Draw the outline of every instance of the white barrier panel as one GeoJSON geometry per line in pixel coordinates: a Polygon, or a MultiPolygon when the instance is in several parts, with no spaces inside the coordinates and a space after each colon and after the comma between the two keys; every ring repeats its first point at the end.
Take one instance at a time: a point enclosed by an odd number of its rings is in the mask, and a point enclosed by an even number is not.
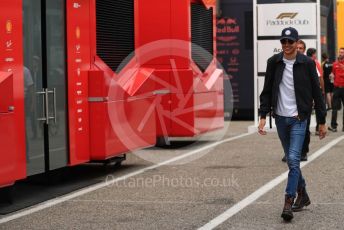
{"type": "MultiPolygon", "coordinates": [[[[266,66],[268,58],[269,58],[273,55],[278,53],[282,51],[281,45],[279,40],[275,40],[259,40],[258,43],[257,56],[258,60],[258,72],[261,73],[266,71],[266,66]]],[[[311,48],[316,48],[317,46],[317,41],[314,39],[304,39],[306,40],[302,40],[306,43],[306,49],[311,48]]]]}
{"type": "Polygon", "coordinates": [[[262,4],[258,5],[258,36],[279,36],[283,28],[288,27],[293,27],[297,29],[300,35],[317,35],[317,24],[316,3],[280,3],[278,4],[262,4]]]}

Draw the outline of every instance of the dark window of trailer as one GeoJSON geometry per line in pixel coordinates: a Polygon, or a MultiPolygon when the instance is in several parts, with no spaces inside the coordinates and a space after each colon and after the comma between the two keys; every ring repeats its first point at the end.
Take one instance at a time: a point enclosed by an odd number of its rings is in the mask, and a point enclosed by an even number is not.
{"type": "Polygon", "coordinates": [[[204,5],[198,4],[191,4],[191,30],[192,52],[192,58],[201,70],[204,71],[209,65],[213,58],[213,38],[214,40],[213,33],[213,8],[207,9],[204,5]]]}
{"type": "Polygon", "coordinates": [[[134,53],[135,46],[134,41],[134,0],[96,0],[96,23],[97,55],[115,72],[121,71],[125,65],[129,62],[134,53]]]}

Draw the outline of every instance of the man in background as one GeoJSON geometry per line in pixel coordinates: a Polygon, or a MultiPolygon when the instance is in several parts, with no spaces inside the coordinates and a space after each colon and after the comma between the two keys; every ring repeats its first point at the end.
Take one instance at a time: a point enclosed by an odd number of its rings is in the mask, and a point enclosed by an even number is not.
{"type": "MultiPolygon", "coordinates": [[[[309,48],[306,53],[308,57],[309,57],[315,62],[316,66],[317,74],[319,78],[320,86],[321,91],[323,96],[323,100],[325,101],[325,88],[324,84],[323,73],[320,62],[318,61],[317,56],[317,52],[315,48],[309,48]]],[[[316,128],[315,135],[319,135],[319,120],[317,112],[316,114],[316,128]]],[[[309,122],[310,124],[310,119],[309,122]]]]}
{"type": "Polygon", "coordinates": [[[326,96],[327,110],[332,110],[333,92],[334,85],[333,84],[333,80],[330,76],[332,72],[332,64],[329,60],[328,54],[324,53],[322,55],[322,63],[323,75],[325,91],[326,96]]]}
{"type": "MultiPolygon", "coordinates": [[[[337,114],[339,109],[340,111],[342,103],[344,107],[344,48],[340,48],[338,58],[339,59],[335,62],[333,64],[332,72],[334,76],[334,81],[333,100],[332,117],[331,121],[331,125],[328,129],[333,132],[337,132],[337,125],[338,127],[337,118],[337,114]]],[[[343,115],[343,125],[342,130],[344,133],[344,112],[343,115]]]]}

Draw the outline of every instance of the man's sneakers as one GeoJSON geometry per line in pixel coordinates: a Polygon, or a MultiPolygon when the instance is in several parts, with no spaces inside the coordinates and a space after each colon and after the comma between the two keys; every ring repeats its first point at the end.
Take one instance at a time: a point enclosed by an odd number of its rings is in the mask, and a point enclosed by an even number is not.
{"type": "MultiPolygon", "coordinates": [[[[333,132],[337,132],[337,128],[336,128],[329,126],[328,129],[329,130],[333,132]]],[[[344,131],[344,126],[343,129],[344,131]]]]}

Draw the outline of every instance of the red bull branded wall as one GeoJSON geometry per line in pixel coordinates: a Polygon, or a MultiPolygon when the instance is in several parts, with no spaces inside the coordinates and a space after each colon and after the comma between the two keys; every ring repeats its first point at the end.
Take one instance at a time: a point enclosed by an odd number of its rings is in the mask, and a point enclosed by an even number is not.
{"type": "Polygon", "coordinates": [[[253,120],[254,114],[253,76],[253,22],[252,1],[244,1],[221,1],[221,13],[218,18],[217,23],[217,57],[219,62],[222,66],[226,73],[224,81],[225,99],[225,119],[244,120],[253,120]]]}

